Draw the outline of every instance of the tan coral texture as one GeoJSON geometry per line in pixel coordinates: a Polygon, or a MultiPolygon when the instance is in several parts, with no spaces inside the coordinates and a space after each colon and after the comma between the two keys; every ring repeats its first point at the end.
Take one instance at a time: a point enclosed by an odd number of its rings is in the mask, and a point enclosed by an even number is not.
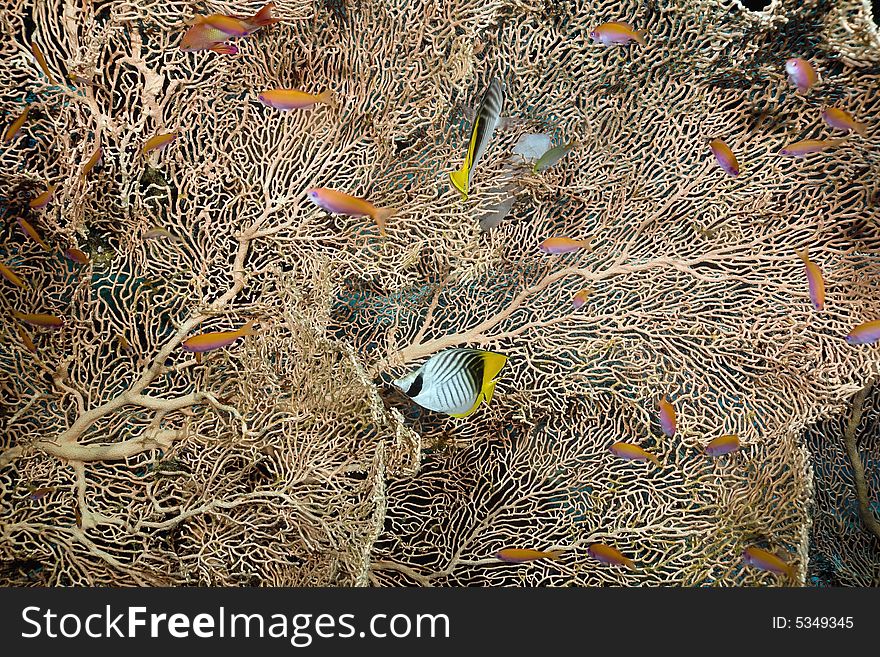
{"type": "MultiPolygon", "coordinates": [[[[238,55],[180,51],[179,40],[195,14],[252,15],[261,2],[0,0],[0,119],[4,129],[32,102],[22,133],[0,147],[1,260],[27,281],[23,290],[0,278],[0,583],[22,585],[211,585],[774,586],[806,583],[815,486],[805,429],[846,414],[849,398],[878,374],[879,347],[848,345],[843,337],[857,324],[880,317],[878,146],[880,142],[880,51],[867,2],[776,1],[761,15],[720,0],[613,1],[563,0],[278,0],[279,23],[238,41],[238,55]],[[485,348],[509,355],[493,400],[465,420],[423,411],[387,385],[437,352],[455,345],[485,348]],[[447,175],[461,164],[476,103],[494,75],[506,84],[505,116],[462,201],[447,175]],[[505,201],[512,148],[528,132],[582,144],[549,170],[516,169],[517,201],[500,225],[483,233],[477,219],[505,201]],[[868,131],[825,153],[797,160],[776,155],[789,141],[832,136],[819,113],[834,103],[868,123],[868,131]],[[372,219],[326,213],[308,200],[305,189],[330,187],[398,209],[382,240],[372,219]],[[274,86],[334,94],[336,104],[286,112],[261,105],[256,94],[274,86]],[[195,333],[236,329],[254,318],[258,332],[196,360],[180,343],[195,333]],[[587,36],[598,23],[616,19],[647,30],[647,47],[602,47],[587,36]],[[797,582],[743,565],[742,552],[750,544],[777,552],[797,568],[797,582]],[[806,248],[827,279],[826,309],[813,310],[798,249],[806,248]],[[56,314],[66,321],[61,329],[27,327],[38,353],[27,351],[11,312],[56,314]],[[794,56],[809,58],[821,83],[803,96],[786,79],[784,62],[794,56]],[[501,548],[567,549],[560,559],[512,565],[494,557],[501,548]],[[549,256],[536,247],[549,236],[589,237],[594,249],[549,256]],[[743,173],[732,179],[716,165],[707,143],[724,138],[739,158],[743,173]],[[607,543],[635,561],[634,571],[598,562],[586,551],[593,542],[607,543]],[[636,444],[658,456],[663,466],[618,459],[608,449],[617,440],[636,444]],[[700,448],[721,433],[739,433],[741,452],[712,460],[700,448]],[[658,428],[657,401],[665,394],[678,408],[678,432],[669,439],[658,428]],[[140,149],[151,136],[174,130],[176,141],[144,157],[140,149]],[[28,219],[51,247],[47,253],[21,232],[16,217],[28,219]],[[50,183],[59,187],[43,210],[27,204],[50,183]],[[60,255],[70,245],[90,255],[89,265],[76,264],[60,255]],[[54,85],[36,65],[30,42],[44,51],[54,85]],[[593,290],[586,306],[574,311],[570,298],[583,287],[593,290]],[[98,144],[104,161],[83,178],[81,171],[98,144]],[[148,235],[157,226],[180,238],[148,235]]],[[[876,584],[878,555],[862,543],[848,581],[876,584]]],[[[862,458],[877,469],[876,439],[862,458]]],[[[839,420],[824,439],[843,444],[839,420]]]]}

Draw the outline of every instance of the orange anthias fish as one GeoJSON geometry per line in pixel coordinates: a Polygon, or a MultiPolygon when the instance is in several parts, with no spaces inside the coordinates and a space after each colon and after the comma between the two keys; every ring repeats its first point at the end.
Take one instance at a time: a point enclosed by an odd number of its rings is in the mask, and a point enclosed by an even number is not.
{"type": "Polygon", "coordinates": [[[669,437],[674,436],[677,424],[677,418],[674,406],[664,397],[659,401],[660,417],[660,422],[663,433],[669,437]]]}
{"type": "Polygon", "coordinates": [[[704,447],[706,454],[713,457],[736,452],[740,447],[740,442],[738,436],[734,434],[729,434],[718,437],[714,439],[704,447]]]}
{"type": "Polygon", "coordinates": [[[32,41],[31,44],[31,49],[41,69],[48,79],[50,84],[54,85],[55,83],[49,71],[48,64],[41,50],[37,44],[32,41]]]}
{"type": "Polygon", "coordinates": [[[20,227],[28,237],[40,245],[45,251],[50,251],[49,247],[43,240],[39,234],[24,218],[18,217],[17,221],[20,227]]]}
{"type": "Polygon", "coordinates": [[[553,254],[561,254],[573,252],[586,248],[591,248],[592,236],[582,240],[578,240],[565,237],[554,237],[546,239],[537,247],[542,251],[553,254]]]}
{"type": "Polygon", "coordinates": [[[64,250],[64,254],[68,259],[79,264],[88,264],[89,260],[88,255],[82,251],[74,247],[70,247],[64,250]]]}
{"type": "Polygon", "coordinates": [[[649,460],[658,466],[663,466],[656,456],[647,452],[638,446],[629,443],[621,442],[616,442],[609,448],[612,453],[617,456],[629,460],[644,461],[649,460]]]}
{"type": "Polygon", "coordinates": [[[237,48],[225,46],[222,43],[235,36],[248,36],[262,27],[277,23],[280,19],[272,17],[272,11],[275,6],[275,2],[269,2],[254,15],[247,18],[220,15],[202,16],[196,17],[195,22],[183,36],[180,45],[180,49],[187,52],[191,52],[203,50],[214,50],[218,52],[229,53],[237,52],[237,48]],[[245,31],[241,34],[237,34],[243,27],[245,31]]]}
{"type": "Polygon", "coordinates": [[[26,314],[14,311],[12,313],[14,317],[22,321],[35,326],[51,328],[57,328],[62,326],[64,322],[62,318],[49,314],[44,314],[40,313],[34,314],[26,314]]]}
{"type": "Polygon", "coordinates": [[[37,354],[37,349],[34,343],[28,333],[20,326],[17,326],[18,332],[23,344],[27,350],[34,354],[37,354]]]}
{"type": "Polygon", "coordinates": [[[623,565],[632,570],[637,570],[633,560],[625,557],[616,549],[601,543],[592,544],[588,549],[588,554],[592,557],[606,564],[619,565],[623,565]]]}
{"type": "Polygon", "coordinates": [[[715,156],[716,160],[722,169],[731,176],[735,177],[739,175],[740,171],[739,163],[732,151],[724,141],[720,139],[714,139],[709,144],[710,148],[715,156]]]}
{"type": "Polygon", "coordinates": [[[1,275],[13,284],[23,289],[25,288],[24,282],[11,268],[0,262],[0,275],[1,275]]]}
{"type": "Polygon", "coordinates": [[[174,132],[170,133],[165,133],[156,135],[148,140],[147,141],[142,148],[142,154],[145,155],[155,150],[162,148],[176,139],[178,135],[174,132]]]}
{"type": "Polygon", "coordinates": [[[592,292],[592,288],[584,288],[575,294],[572,300],[572,305],[574,309],[578,309],[584,306],[587,302],[592,292]]]}
{"type": "Polygon", "coordinates": [[[394,215],[399,209],[395,207],[386,207],[378,208],[367,201],[329,188],[311,188],[306,191],[309,199],[318,206],[330,212],[353,216],[370,216],[376,223],[382,236],[386,236],[385,230],[387,219],[394,215]]]}
{"type": "Polygon", "coordinates": [[[270,89],[259,93],[258,98],[262,104],[278,109],[285,110],[311,107],[318,103],[323,103],[329,105],[333,104],[332,92],[328,90],[316,95],[290,89],[270,89]]]}
{"type": "Polygon", "coordinates": [[[29,104],[18,117],[7,129],[4,134],[3,139],[4,143],[13,140],[20,131],[26,120],[31,107],[29,104]]]}
{"type": "Polygon", "coordinates": [[[194,336],[182,342],[182,346],[184,350],[192,352],[200,353],[221,348],[230,345],[239,338],[249,335],[253,335],[256,331],[252,328],[255,320],[251,320],[238,329],[230,331],[209,332],[194,336]]]}
{"type": "Polygon", "coordinates": [[[607,47],[616,44],[624,45],[634,40],[643,47],[647,45],[644,37],[647,31],[643,30],[634,30],[632,26],[624,22],[610,22],[599,25],[588,34],[593,41],[601,43],[607,47]]]}
{"type": "Polygon", "coordinates": [[[825,123],[831,127],[842,130],[852,131],[862,136],[866,135],[866,125],[857,121],[847,111],[837,108],[827,108],[821,113],[825,123]]]}
{"type": "Polygon", "coordinates": [[[779,574],[785,574],[796,580],[798,575],[795,567],[787,563],[778,556],[770,552],[757,547],[752,546],[745,549],[743,553],[743,560],[746,565],[752,566],[762,570],[773,572],[779,574]]]}
{"type": "Polygon", "coordinates": [[[852,345],[861,344],[872,344],[876,342],[880,339],[880,320],[873,320],[861,324],[852,329],[850,333],[845,337],[847,343],[852,345]]]}
{"type": "Polygon", "coordinates": [[[520,563],[547,558],[545,559],[557,560],[564,552],[564,550],[559,550],[543,551],[531,549],[506,548],[496,553],[496,558],[511,563],[520,563]]]}
{"type": "Polygon", "coordinates": [[[845,142],[847,138],[841,138],[839,139],[815,140],[809,139],[796,142],[787,145],[779,151],[779,155],[795,157],[803,157],[809,154],[822,152],[830,148],[835,147],[845,142]]]}
{"type": "Polygon", "coordinates": [[[808,282],[810,297],[814,308],[820,311],[824,309],[825,291],[825,286],[823,277],[820,269],[808,258],[808,249],[796,252],[804,263],[808,282]]]}
{"type": "Polygon", "coordinates": [[[84,166],[81,174],[84,179],[90,171],[95,167],[102,158],[102,150],[100,146],[98,146],[90,158],[84,166]]]}
{"type": "Polygon", "coordinates": [[[37,196],[29,201],[29,206],[33,209],[40,209],[46,206],[53,199],[55,191],[57,187],[54,185],[50,185],[47,190],[37,196]]]}

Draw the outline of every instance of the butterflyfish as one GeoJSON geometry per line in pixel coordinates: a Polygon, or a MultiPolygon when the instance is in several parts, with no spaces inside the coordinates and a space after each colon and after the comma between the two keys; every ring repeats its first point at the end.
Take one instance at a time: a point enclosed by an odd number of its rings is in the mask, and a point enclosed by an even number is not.
{"type": "Polygon", "coordinates": [[[825,289],[824,280],[820,269],[808,258],[808,249],[796,252],[805,265],[805,270],[808,283],[809,293],[812,304],[815,309],[820,311],[824,309],[825,289]]]}
{"type": "Polygon", "coordinates": [[[607,545],[600,543],[596,543],[589,546],[587,551],[590,556],[599,561],[607,564],[616,565],[622,565],[632,570],[636,570],[633,560],[626,557],[616,549],[607,545]]]}
{"type": "Polygon", "coordinates": [[[662,465],[658,458],[654,455],[635,445],[624,442],[616,442],[609,447],[610,451],[615,455],[623,459],[641,461],[650,461],[658,466],[662,465]]]}
{"type": "Polygon", "coordinates": [[[470,182],[475,168],[484,154],[499,122],[504,102],[504,96],[502,82],[497,78],[493,78],[482,98],[471,129],[471,134],[465,159],[460,170],[448,173],[453,186],[460,192],[463,201],[468,198],[470,182]]]}
{"type": "Polygon", "coordinates": [[[608,22],[598,26],[589,33],[590,38],[595,42],[601,43],[607,47],[616,44],[623,45],[627,44],[631,41],[635,41],[643,47],[646,46],[645,36],[646,30],[635,30],[630,24],[623,22],[608,22]]]}
{"type": "Polygon", "coordinates": [[[230,345],[238,339],[245,336],[252,335],[257,332],[252,328],[255,321],[252,319],[243,326],[238,329],[230,331],[208,332],[194,336],[182,342],[182,348],[187,351],[200,353],[224,347],[230,345]]]}
{"type": "Polygon", "coordinates": [[[740,448],[740,444],[739,437],[734,434],[728,434],[716,438],[711,441],[705,446],[704,450],[707,455],[714,457],[735,452],[740,448]]]}
{"type": "Polygon", "coordinates": [[[495,556],[500,560],[512,563],[519,563],[543,559],[557,560],[563,554],[564,550],[559,550],[543,551],[531,549],[508,548],[498,551],[495,556]]]}
{"type": "Polygon", "coordinates": [[[259,101],[265,105],[277,109],[284,110],[308,108],[320,103],[331,105],[333,104],[333,98],[331,90],[327,90],[319,94],[311,94],[304,92],[291,89],[283,89],[278,88],[266,90],[258,94],[259,101]]]}
{"type": "Polygon", "coordinates": [[[417,369],[404,377],[393,382],[395,386],[420,406],[433,411],[447,414],[457,418],[464,418],[476,411],[482,401],[489,403],[492,399],[496,384],[495,378],[506,364],[507,356],[498,353],[469,348],[452,348],[435,355],[417,369]]]}
{"type": "Polygon", "coordinates": [[[874,344],[880,337],[880,319],[866,322],[855,327],[845,338],[847,343],[852,345],[863,344],[874,344]]]}
{"type": "Polygon", "coordinates": [[[353,216],[370,216],[376,223],[382,236],[386,235],[385,229],[387,220],[399,210],[395,207],[386,207],[378,208],[367,201],[329,188],[311,188],[307,190],[307,197],[318,206],[330,212],[353,216]]]}
{"type": "Polygon", "coordinates": [[[4,133],[3,138],[4,143],[13,140],[20,131],[26,120],[31,107],[29,104],[18,117],[10,125],[4,133]]]}
{"type": "Polygon", "coordinates": [[[750,546],[745,549],[743,553],[743,560],[745,564],[759,569],[789,576],[793,579],[797,579],[796,571],[795,567],[787,563],[780,557],[766,550],[754,546],[750,546]]]}
{"type": "Polygon", "coordinates": [[[802,93],[806,93],[818,80],[818,76],[815,69],[810,62],[802,58],[791,58],[786,61],[785,66],[789,81],[802,93]]]}

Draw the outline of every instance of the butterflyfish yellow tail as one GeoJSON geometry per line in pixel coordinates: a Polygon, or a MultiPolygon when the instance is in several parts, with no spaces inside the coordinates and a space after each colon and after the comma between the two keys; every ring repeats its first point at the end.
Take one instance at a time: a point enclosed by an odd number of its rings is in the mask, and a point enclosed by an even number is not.
{"type": "Polygon", "coordinates": [[[458,190],[461,195],[462,200],[467,200],[468,196],[468,167],[467,161],[463,164],[462,168],[457,171],[448,173],[453,186],[458,190]]]}
{"type": "Polygon", "coordinates": [[[465,412],[460,414],[451,414],[452,417],[463,418],[468,416],[477,410],[483,400],[488,404],[491,400],[493,396],[496,384],[493,379],[498,375],[506,363],[507,359],[505,355],[492,352],[482,352],[483,364],[483,377],[481,389],[472,407],[465,412]]]}

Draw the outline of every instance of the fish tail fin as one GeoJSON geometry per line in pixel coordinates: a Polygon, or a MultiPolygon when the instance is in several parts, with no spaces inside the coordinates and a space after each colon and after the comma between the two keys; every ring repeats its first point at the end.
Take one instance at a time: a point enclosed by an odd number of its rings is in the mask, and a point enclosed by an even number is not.
{"type": "Polygon", "coordinates": [[[327,89],[318,96],[319,101],[324,103],[331,107],[336,107],[336,103],[333,96],[333,92],[329,89],[327,89]]]}
{"type": "Polygon", "coordinates": [[[460,193],[463,201],[468,199],[468,168],[466,162],[462,167],[462,168],[454,172],[450,172],[449,175],[451,181],[453,185],[460,193]]]}
{"type": "Polygon", "coordinates": [[[661,462],[657,456],[649,453],[648,457],[650,461],[659,467],[663,467],[661,462]]]}
{"type": "Polygon", "coordinates": [[[257,332],[253,327],[257,319],[251,319],[243,326],[242,326],[240,330],[241,336],[247,336],[256,334],[257,332]]]}
{"type": "Polygon", "coordinates": [[[282,19],[272,16],[272,10],[276,7],[275,2],[269,2],[260,9],[260,10],[251,17],[249,21],[253,26],[258,26],[258,27],[270,25],[278,22],[282,19]]]}
{"type": "Polygon", "coordinates": [[[492,393],[494,390],[494,383],[493,379],[500,373],[507,361],[507,356],[493,352],[483,352],[484,369],[483,378],[483,390],[487,397],[487,402],[491,400],[492,393]],[[491,382],[491,388],[488,387],[491,382]]]}
{"type": "Polygon", "coordinates": [[[642,47],[646,47],[646,42],[645,37],[648,31],[644,30],[638,30],[634,32],[634,38],[642,47]]]}
{"type": "Polygon", "coordinates": [[[637,568],[633,560],[628,558],[624,560],[627,567],[627,568],[633,571],[637,570],[637,568]]]}
{"type": "Polygon", "coordinates": [[[400,210],[396,207],[383,207],[381,208],[377,208],[373,214],[373,218],[379,229],[381,236],[387,236],[386,229],[387,220],[400,210]]]}
{"type": "Polygon", "coordinates": [[[853,128],[856,133],[863,137],[865,136],[867,131],[867,127],[865,123],[855,122],[853,128]]]}
{"type": "Polygon", "coordinates": [[[482,389],[482,394],[487,404],[490,402],[494,394],[496,383],[495,381],[490,381],[485,383],[482,389]]]}
{"type": "Polygon", "coordinates": [[[557,560],[564,554],[566,550],[562,549],[552,550],[548,551],[548,557],[553,560],[557,560]]]}
{"type": "Polygon", "coordinates": [[[593,246],[592,245],[593,239],[594,241],[594,236],[590,236],[580,241],[581,247],[587,249],[592,250],[593,246]]]}

